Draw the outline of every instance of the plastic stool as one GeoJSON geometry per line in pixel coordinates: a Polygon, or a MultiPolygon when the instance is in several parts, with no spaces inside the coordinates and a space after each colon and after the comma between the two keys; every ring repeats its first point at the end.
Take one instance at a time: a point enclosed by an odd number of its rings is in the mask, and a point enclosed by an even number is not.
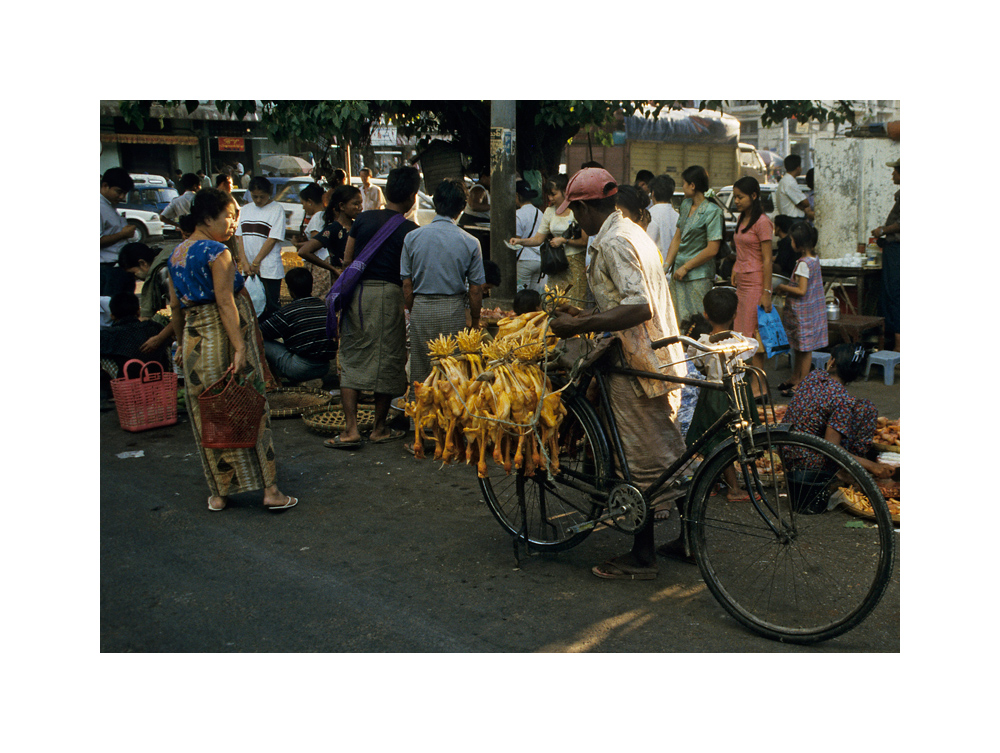
{"type": "Polygon", "coordinates": [[[884,385],[890,386],[894,384],[894,376],[895,368],[900,362],[900,353],[895,351],[882,350],[871,353],[867,358],[865,376],[867,382],[871,365],[878,365],[883,367],[884,385]]]}
{"type": "Polygon", "coordinates": [[[811,355],[812,357],[812,365],[817,369],[824,369],[832,356],[828,353],[821,351],[813,351],[811,355]]]}

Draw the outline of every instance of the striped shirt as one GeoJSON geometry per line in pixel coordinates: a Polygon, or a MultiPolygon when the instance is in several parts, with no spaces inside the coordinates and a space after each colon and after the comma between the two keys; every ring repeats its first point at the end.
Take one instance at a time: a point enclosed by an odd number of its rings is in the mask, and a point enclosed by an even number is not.
{"type": "Polygon", "coordinates": [[[272,200],[263,207],[258,207],[254,204],[248,204],[241,208],[239,224],[235,235],[243,238],[244,251],[248,262],[253,264],[267,239],[272,238],[279,242],[263,261],[260,268],[260,276],[265,279],[283,279],[284,269],[281,258],[281,245],[285,238],[286,218],[284,209],[280,203],[272,200]]]}
{"type": "Polygon", "coordinates": [[[285,346],[294,354],[310,360],[319,361],[327,361],[335,358],[337,350],[336,344],[327,338],[326,332],[327,310],[326,304],[319,299],[311,296],[294,300],[267,318],[261,325],[261,331],[265,340],[282,339],[285,346]]]}

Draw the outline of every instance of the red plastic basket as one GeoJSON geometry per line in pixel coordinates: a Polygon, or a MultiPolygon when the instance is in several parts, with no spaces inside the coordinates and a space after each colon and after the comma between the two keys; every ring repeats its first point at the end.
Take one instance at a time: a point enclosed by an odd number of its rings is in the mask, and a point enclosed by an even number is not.
{"type": "Polygon", "coordinates": [[[138,359],[131,359],[124,364],[121,377],[111,381],[111,387],[122,429],[135,432],[171,425],[177,423],[177,398],[178,390],[177,373],[165,372],[157,361],[145,363],[138,359]],[[128,371],[133,364],[140,366],[139,376],[130,377],[128,371]]]}
{"type": "Polygon", "coordinates": [[[231,366],[222,377],[211,385],[198,397],[201,419],[201,443],[203,447],[215,449],[252,448],[257,444],[258,433],[266,402],[266,398],[248,385],[239,383],[231,366]]]}

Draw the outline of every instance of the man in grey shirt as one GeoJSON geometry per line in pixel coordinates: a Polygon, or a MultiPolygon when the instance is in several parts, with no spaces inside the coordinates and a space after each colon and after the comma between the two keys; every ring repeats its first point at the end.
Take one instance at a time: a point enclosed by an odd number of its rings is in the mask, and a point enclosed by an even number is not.
{"type": "Polygon", "coordinates": [[[134,183],[127,171],[120,167],[111,168],[102,176],[100,190],[101,196],[100,271],[101,296],[112,296],[119,292],[134,292],[135,280],[132,275],[116,267],[120,251],[135,233],[135,227],[127,223],[114,207],[134,188],[134,183]]]}
{"type": "Polygon", "coordinates": [[[404,241],[400,263],[400,268],[405,306],[410,313],[410,382],[423,382],[430,373],[430,362],[427,350],[427,342],[441,335],[451,336],[466,327],[465,294],[468,290],[472,326],[478,329],[485,277],[480,241],[456,225],[466,205],[468,193],[462,181],[451,179],[442,182],[434,193],[433,200],[437,214],[431,223],[409,233],[404,241]]]}

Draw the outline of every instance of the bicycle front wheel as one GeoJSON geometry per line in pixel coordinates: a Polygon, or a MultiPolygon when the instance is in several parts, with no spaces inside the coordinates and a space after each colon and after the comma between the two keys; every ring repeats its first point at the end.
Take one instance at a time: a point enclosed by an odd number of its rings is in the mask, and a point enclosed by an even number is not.
{"type": "Polygon", "coordinates": [[[564,397],[567,414],[559,428],[559,471],[551,482],[544,470],[539,469],[529,478],[519,470],[507,475],[503,468],[490,461],[488,478],[479,478],[481,490],[490,510],[504,529],[516,536],[523,535],[529,548],[540,551],[555,551],[567,549],[578,544],[590,534],[592,529],[574,530],[575,526],[595,520],[605,509],[607,497],[605,489],[611,461],[597,415],[582,396],[564,397]]]}
{"type": "Polygon", "coordinates": [[[815,436],[782,430],[766,433],[759,429],[754,433],[758,447],[745,467],[739,462],[735,445],[724,446],[710,456],[694,490],[687,519],[693,552],[709,589],[731,615],[748,628],[773,640],[806,644],[831,639],[857,626],[878,605],[890,580],[894,561],[894,531],[890,512],[873,479],[845,450],[815,436]],[[851,487],[865,495],[871,504],[871,520],[860,518],[842,503],[841,490],[851,487]],[[729,501],[724,486],[731,467],[751,500],[729,501]]]}

